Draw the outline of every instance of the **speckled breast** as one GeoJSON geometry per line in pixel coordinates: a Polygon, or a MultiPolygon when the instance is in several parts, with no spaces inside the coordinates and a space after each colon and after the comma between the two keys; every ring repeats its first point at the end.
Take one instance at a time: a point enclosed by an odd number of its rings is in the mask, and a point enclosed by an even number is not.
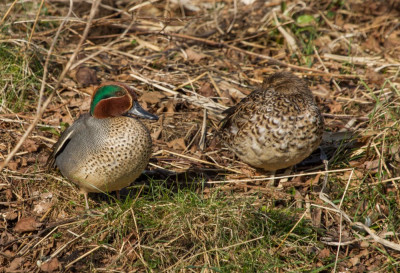
{"type": "MultiPolygon", "coordinates": [[[[152,150],[152,143],[150,135],[147,129],[140,121],[133,118],[125,117],[114,117],[116,118],[98,119],[91,118],[87,120],[86,134],[72,140],[76,143],[69,143],[63,153],[63,156],[68,157],[69,164],[58,165],[63,175],[79,185],[83,191],[92,192],[112,191],[119,190],[127,186],[135,180],[141,173],[148,163],[152,150]],[[74,153],[66,149],[75,149],[74,153]],[[77,152],[75,147],[80,146],[77,152]]],[[[56,160],[64,160],[60,158],[56,160]]]]}

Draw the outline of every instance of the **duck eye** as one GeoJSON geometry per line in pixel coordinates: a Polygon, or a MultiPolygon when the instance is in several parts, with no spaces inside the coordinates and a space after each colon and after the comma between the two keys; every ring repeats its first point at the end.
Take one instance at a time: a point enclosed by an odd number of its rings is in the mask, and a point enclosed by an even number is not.
{"type": "Polygon", "coordinates": [[[121,91],[118,91],[114,94],[119,97],[124,95],[124,92],[120,90],[121,91]]]}

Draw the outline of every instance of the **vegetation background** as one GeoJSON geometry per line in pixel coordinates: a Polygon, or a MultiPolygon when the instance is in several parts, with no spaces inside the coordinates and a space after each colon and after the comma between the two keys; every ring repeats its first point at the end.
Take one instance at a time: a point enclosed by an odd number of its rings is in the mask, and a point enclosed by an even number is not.
{"type": "Polygon", "coordinates": [[[0,272],[373,272],[399,272],[400,193],[398,187],[400,176],[399,135],[400,105],[400,1],[344,0],[289,0],[253,1],[249,0],[81,1],[66,0],[4,1],[0,2],[0,187],[0,272]],[[55,171],[49,172],[43,167],[51,147],[64,129],[89,108],[91,92],[97,84],[109,80],[125,82],[135,88],[144,107],[162,118],[157,122],[146,122],[154,142],[154,153],[146,172],[130,187],[122,191],[121,201],[113,194],[90,194],[91,213],[85,212],[83,197],[79,195],[76,187],[55,171]],[[284,170],[273,180],[270,174],[257,171],[239,161],[219,143],[217,133],[222,111],[237,102],[257,87],[265,76],[279,70],[289,70],[307,80],[325,119],[326,126],[322,149],[291,170],[284,170]]]}

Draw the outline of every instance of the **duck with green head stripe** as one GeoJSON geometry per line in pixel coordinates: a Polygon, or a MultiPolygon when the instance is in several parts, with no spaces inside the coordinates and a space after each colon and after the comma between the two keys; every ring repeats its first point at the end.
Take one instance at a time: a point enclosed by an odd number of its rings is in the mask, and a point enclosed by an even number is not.
{"type": "Polygon", "coordinates": [[[148,130],[141,121],[135,117],[140,117],[157,121],[158,117],[144,110],[137,101],[137,97],[133,90],[123,83],[109,82],[101,85],[94,91],[90,108],[90,113],[84,114],[69,127],[63,133],[55,145],[47,163],[49,167],[58,167],[63,175],[78,186],[85,197],[86,209],[89,209],[87,198],[88,192],[105,192],[118,191],[133,182],[142,172],[148,163],[152,150],[152,141],[148,130]]]}

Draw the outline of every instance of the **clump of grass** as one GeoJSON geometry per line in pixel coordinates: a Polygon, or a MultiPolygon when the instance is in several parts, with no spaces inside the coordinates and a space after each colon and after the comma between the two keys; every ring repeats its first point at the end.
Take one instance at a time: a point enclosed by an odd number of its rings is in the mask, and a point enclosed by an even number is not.
{"type": "Polygon", "coordinates": [[[22,52],[18,47],[7,44],[0,44],[0,85],[3,89],[0,98],[0,103],[4,112],[16,112],[27,111],[36,104],[32,105],[30,103],[37,101],[38,97],[39,79],[42,73],[42,67],[39,61],[34,57],[29,57],[29,54],[22,52]]]}
{"type": "MultiPolygon", "coordinates": [[[[399,176],[400,172],[398,166],[398,156],[400,149],[400,141],[398,135],[400,128],[400,107],[400,92],[390,80],[386,80],[383,84],[380,90],[371,93],[376,100],[375,107],[369,116],[370,120],[368,128],[365,130],[365,134],[369,134],[374,133],[366,150],[366,154],[369,162],[376,162],[374,168],[366,171],[374,181],[380,182],[386,179],[399,176]]],[[[398,216],[398,207],[399,193],[396,185],[389,182],[367,186],[369,194],[368,201],[368,210],[374,219],[372,224],[377,223],[376,227],[390,227],[393,231],[397,232],[400,227],[400,219],[398,216]],[[378,211],[379,207],[383,207],[385,209],[384,213],[378,211]],[[387,224],[382,225],[383,222],[387,224]]]]}
{"type": "MultiPolygon", "coordinates": [[[[375,99],[375,104],[369,115],[369,121],[366,122],[365,129],[359,132],[359,138],[363,138],[364,146],[351,150],[347,159],[343,159],[343,167],[354,166],[358,167],[351,177],[331,177],[329,184],[329,192],[331,200],[338,205],[344,194],[342,209],[351,215],[353,222],[361,222],[376,232],[390,232],[397,233],[400,227],[400,221],[398,205],[399,193],[396,185],[389,179],[399,176],[398,161],[398,156],[400,145],[400,141],[398,137],[400,115],[399,106],[400,100],[399,91],[394,84],[387,80],[379,90],[373,90],[363,83],[371,97],[375,99]],[[351,183],[348,190],[344,191],[347,182],[351,183]]],[[[389,262],[385,268],[391,268],[396,266],[394,253],[380,250],[389,262]]],[[[353,252],[350,258],[358,252],[353,252]]]]}
{"type": "MultiPolygon", "coordinates": [[[[41,50],[46,51],[31,35],[36,31],[47,30],[51,27],[46,23],[41,23],[40,19],[37,25],[33,23],[38,7],[39,9],[40,3],[15,3],[8,5],[4,3],[0,3],[0,9],[6,11],[10,9],[8,13],[0,16],[2,23],[0,26],[0,56],[0,85],[1,91],[0,102],[2,111],[7,113],[26,112],[35,108],[37,103],[40,84],[43,73],[43,67],[41,61],[43,57],[38,51],[41,50]]],[[[45,7],[40,13],[45,13],[45,7]]]]}
{"type": "Polygon", "coordinates": [[[316,257],[315,251],[320,248],[315,231],[309,222],[303,220],[299,223],[276,253],[277,248],[298,220],[299,216],[291,210],[276,208],[258,192],[250,195],[232,194],[213,188],[207,195],[197,187],[168,188],[163,181],[152,181],[140,190],[135,189],[121,202],[104,203],[98,210],[104,214],[100,216],[93,216],[74,228],[77,234],[84,233],[89,244],[97,242],[110,248],[118,249],[119,254],[103,250],[93,256],[98,267],[100,258],[109,257],[107,264],[109,269],[123,264],[126,271],[135,268],[158,271],[163,270],[172,272],[192,270],[196,271],[207,270],[214,272],[257,272],[288,268],[288,261],[292,259],[297,261],[290,265],[293,271],[312,269],[312,262],[316,257]]]}

